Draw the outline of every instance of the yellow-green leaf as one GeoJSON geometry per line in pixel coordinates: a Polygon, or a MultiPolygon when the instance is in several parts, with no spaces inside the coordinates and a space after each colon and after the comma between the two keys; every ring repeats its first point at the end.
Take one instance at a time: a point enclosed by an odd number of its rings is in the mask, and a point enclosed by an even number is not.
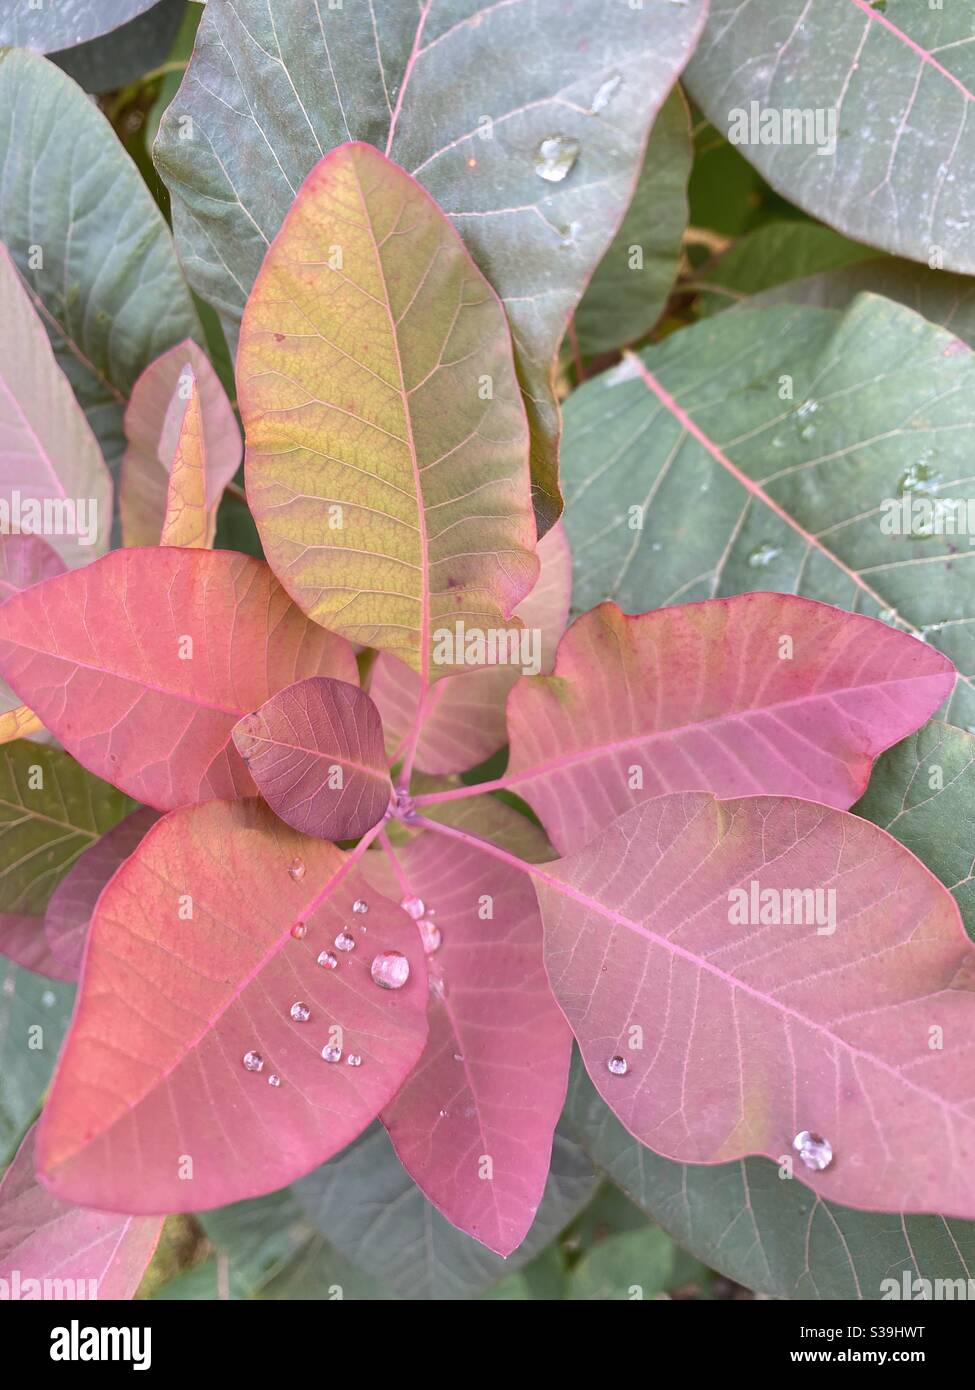
{"type": "Polygon", "coordinates": [[[497,628],[532,587],[538,570],[528,468],[528,432],[503,308],[441,210],[415,181],[371,146],[354,143],[330,152],[309,174],[262,267],[245,311],[237,360],[238,396],[247,434],[246,489],[269,563],[294,599],[313,620],[352,640],[393,652],[428,680],[450,667],[430,663],[438,627],[497,628]]]}

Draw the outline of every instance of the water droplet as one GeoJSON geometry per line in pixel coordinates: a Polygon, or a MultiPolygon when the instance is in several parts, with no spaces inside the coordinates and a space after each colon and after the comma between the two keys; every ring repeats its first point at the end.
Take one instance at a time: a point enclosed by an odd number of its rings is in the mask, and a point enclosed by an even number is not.
{"type": "Polygon", "coordinates": [[[347,1065],[353,1067],[359,1067],[362,1063],[362,1059],[360,1055],[356,1054],[350,1054],[347,1058],[347,1065]]]}
{"type": "Polygon", "coordinates": [[[48,1009],[54,1007],[56,1000],[56,996],[52,990],[45,990],[42,994],[40,1000],[42,1006],[48,1009]]]}
{"type": "MultiPolygon", "coordinates": [[[[447,991],[445,981],[441,975],[430,973],[428,979],[429,992],[436,998],[441,1001],[445,1000],[447,991]]],[[[971,732],[975,732],[974,728],[971,732]]]]}
{"type": "Polygon", "coordinates": [[[335,937],[334,942],[336,949],[345,952],[352,951],[355,947],[356,943],[355,938],[343,930],[335,937]]]}
{"type": "Polygon", "coordinates": [[[749,553],[748,558],[749,567],[758,568],[767,567],[782,554],[781,548],[776,546],[769,541],[765,541],[749,553]]]}
{"type": "Polygon", "coordinates": [[[545,138],[538,145],[535,154],[535,172],[542,178],[550,182],[560,182],[564,180],[576,162],[579,152],[579,142],[573,138],[560,135],[553,135],[545,138]]]}
{"type": "Polygon", "coordinates": [[[793,1147],[807,1168],[819,1171],[823,1170],[829,1166],[833,1159],[833,1151],[830,1142],[818,1134],[808,1131],[803,1131],[796,1135],[793,1141],[793,1147]]]}
{"type": "Polygon", "coordinates": [[[456,1062],[461,1063],[465,1060],[463,1054],[457,1053],[453,1053],[453,1060],[456,1062]]]}
{"type": "Polygon", "coordinates": [[[268,1078],[268,1084],[273,1087],[279,1087],[281,1084],[281,1078],[276,1074],[271,1074],[268,1078]]]}
{"type": "Polygon", "coordinates": [[[369,910],[368,905],[365,901],[360,899],[355,901],[352,906],[353,912],[359,914],[366,914],[369,910]]]}
{"type": "Polygon", "coordinates": [[[625,1058],[619,1055],[615,1055],[608,1060],[607,1067],[611,1074],[619,1076],[626,1075],[628,1071],[628,1063],[625,1058]]]}
{"type": "Polygon", "coordinates": [[[929,454],[913,462],[902,476],[898,485],[901,495],[912,493],[926,493],[936,491],[938,486],[942,479],[942,475],[931,468],[926,460],[929,454]]]}
{"type": "Polygon", "coordinates": [[[601,84],[593,97],[590,108],[590,114],[597,114],[608,106],[622,84],[622,77],[617,72],[601,84]]]}
{"type": "Polygon", "coordinates": [[[306,866],[301,858],[297,857],[293,859],[289,869],[289,874],[292,879],[297,882],[301,881],[305,875],[306,871],[306,866]]]}
{"type": "Polygon", "coordinates": [[[242,1060],[244,1068],[251,1072],[259,1072],[263,1069],[264,1063],[263,1057],[255,1051],[251,1050],[244,1054],[242,1060]]]}
{"type": "Polygon", "coordinates": [[[400,903],[400,907],[407,912],[409,916],[417,921],[425,915],[426,909],[422,900],[416,897],[404,897],[400,903]]]}
{"type": "Polygon", "coordinates": [[[431,955],[438,950],[442,943],[442,933],[436,924],[426,919],[421,919],[417,923],[424,951],[427,955],[431,955]]]}
{"type": "Polygon", "coordinates": [[[324,969],[333,970],[338,966],[338,959],[333,953],[326,951],[322,951],[317,958],[317,964],[324,969]]]}
{"type": "Polygon", "coordinates": [[[438,1113],[440,1118],[446,1118],[448,1115],[448,1111],[445,1109],[440,1109],[438,1113]]]}
{"type": "Polygon", "coordinates": [[[378,954],[373,960],[371,966],[371,975],[373,982],[382,988],[391,990],[402,988],[409,978],[410,966],[407,957],[397,950],[378,954]]]}
{"type": "Polygon", "coordinates": [[[307,933],[307,924],[302,920],[298,920],[292,926],[290,934],[294,940],[303,940],[307,933]]]}
{"type": "Polygon", "coordinates": [[[796,419],[803,419],[819,410],[819,403],[813,399],[808,399],[796,409],[795,413],[796,419]]]}
{"type": "Polygon", "coordinates": [[[332,1044],[326,1044],[322,1049],[321,1054],[324,1060],[328,1062],[333,1063],[340,1061],[342,1056],[342,1049],[336,1045],[332,1044]]]}
{"type": "Polygon", "coordinates": [[[311,1010],[308,1005],[300,1001],[295,1001],[290,1008],[290,1016],[294,1021],[305,1022],[309,1020],[311,1016],[311,1010]]]}
{"type": "Polygon", "coordinates": [[[800,432],[800,438],[804,440],[808,440],[814,437],[817,431],[815,425],[811,424],[807,424],[800,432]]]}

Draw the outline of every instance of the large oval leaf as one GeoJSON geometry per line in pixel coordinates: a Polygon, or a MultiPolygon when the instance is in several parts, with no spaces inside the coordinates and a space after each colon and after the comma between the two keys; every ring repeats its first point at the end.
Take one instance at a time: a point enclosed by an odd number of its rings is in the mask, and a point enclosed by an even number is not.
{"type": "Polygon", "coordinates": [[[965,6],[919,3],[915,0],[773,0],[712,0],[707,27],[687,75],[691,92],[716,128],[733,135],[743,112],[746,142],[739,146],[774,188],[798,205],[856,239],[925,263],[939,250],[943,267],[971,274],[975,269],[972,228],[975,213],[969,172],[975,159],[975,127],[971,122],[971,105],[975,98],[975,63],[972,58],[970,13],[965,6]],[[799,116],[800,137],[783,127],[789,117],[799,116]]]}
{"type": "Polygon", "coordinates": [[[928,719],[951,691],[955,673],[942,654],[878,622],[792,596],[757,593],[627,617],[607,602],[577,621],[561,641],[554,676],[520,680],[508,700],[511,758],[505,780],[538,812],[553,843],[563,852],[578,848],[627,808],[665,792],[708,790],[722,796],[773,794],[798,796],[846,808],[864,791],[875,757],[928,719]]]}
{"type": "Polygon", "coordinates": [[[752,590],[782,589],[883,618],[947,653],[962,672],[949,710],[953,723],[975,724],[972,580],[975,548],[967,543],[971,466],[968,439],[975,382],[975,359],[959,340],[899,305],[863,294],[842,317],[824,310],[783,308],[725,313],[667,339],[575,392],[567,408],[563,473],[567,502],[566,524],[576,566],[574,602],[581,610],[610,597],[627,612],[752,590]],[[903,508],[927,503],[928,523],[903,527],[903,508]]]}
{"type": "Polygon", "coordinates": [[[369,697],[355,685],[327,678],[309,678],[282,689],[258,710],[242,719],[232,731],[235,744],[266,801],[286,823],[306,834],[335,841],[357,838],[381,820],[389,805],[393,789],[386,765],[381,718],[369,697]]]}
{"type": "Polygon", "coordinates": [[[528,437],[503,310],[449,223],[422,188],[369,145],[347,145],[322,160],[309,175],[265,260],[244,314],[237,361],[238,391],[247,440],[247,494],[269,562],[297,603],[317,622],[351,639],[401,656],[427,682],[444,669],[431,664],[437,622],[459,621],[477,629],[498,627],[531,587],[538,572],[527,463],[528,437]]]}
{"type": "Polygon", "coordinates": [[[0,1277],[6,1284],[8,1298],[129,1300],[134,1297],[158,1241],[163,1225],[162,1217],[131,1217],[87,1210],[61,1201],[38,1183],[34,1169],[36,1131],[32,1127],[0,1182],[0,1277]]]}
{"type": "Polygon", "coordinates": [[[207,5],[185,82],[163,118],[153,155],[172,192],[175,232],[195,287],[235,328],[264,254],[310,168],[343,141],[368,140],[417,176],[454,221],[483,272],[500,294],[511,317],[519,368],[532,421],[536,504],[544,526],[558,515],[557,454],[558,418],[551,369],[566,323],[631,200],[651,122],[689,56],[704,19],[705,0],[632,6],[613,0],[517,0],[476,6],[469,0],[377,5],[370,0],[348,0],[337,10],[313,0],[221,0],[207,5]]]}
{"type": "Polygon", "coordinates": [[[256,788],[231,739],[233,724],[289,682],[307,675],[334,675],[355,684],[357,677],[354,655],[346,642],[309,622],[288,599],[266,565],[242,554],[168,548],[119,550],[83,569],[56,577],[11,598],[0,611],[0,671],[78,761],[145,803],[163,810],[208,797],[252,796],[256,788]],[[91,612],[100,614],[97,624],[88,621],[91,612]]]}
{"type": "Polygon", "coordinates": [[[122,411],[139,372],[170,346],[192,336],[202,341],[202,331],[164,218],[109,122],[73,81],[37,54],[17,50],[0,54],[0,239],[9,249],[51,337],[57,360],[74,388],[110,466],[122,454],[122,411]]]}
{"type": "Polygon", "coordinates": [[[600,1093],[634,1137],[671,1159],[711,1163],[758,1153],[795,1162],[795,1176],[832,1200],[875,1210],[933,1211],[975,1217],[975,1124],[971,1116],[972,1074],[967,1055],[975,1013],[975,949],[965,934],[955,902],[933,875],[890,836],[852,815],[807,802],[758,798],[727,802],[690,794],[660,797],[628,812],[576,855],[536,871],[549,979],[580,1044],[586,1066],[600,1093]],[[833,1161],[806,1164],[793,1147],[804,1132],[826,1139],[833,1161]]]}
{"type": "Polygon", "coordinates": [[[142,1212],[198,1210],[274,1190],[306,1172],[349,1143],[394,1095],[422,1052],[426,1036],[426,985],[423,953],[408,915],[366,888],[353,861],[328,842],[298,836],[257,800],[190,807],[161,819],[117,873],[99,900],[93,923],[77,1009],[39,1129],[38,1164],[47,1186],[66,1199],[103,1209],[142,1212]],[[374,956],[393,950],[408,958],[411,978],[398,990],[381,989],[371,979],[374,956]],[[331,970],[316,963],[322,952],[333,952],[339,964],[331,970]],[[334,939],[351,934],[355,948],[336,951],[334,939]],[[367,900],[368,915],[352,913],[355,900],[367,900]],[[339,1057],[326,1061],[322,1047],[338,1048],[339,1057]]]}

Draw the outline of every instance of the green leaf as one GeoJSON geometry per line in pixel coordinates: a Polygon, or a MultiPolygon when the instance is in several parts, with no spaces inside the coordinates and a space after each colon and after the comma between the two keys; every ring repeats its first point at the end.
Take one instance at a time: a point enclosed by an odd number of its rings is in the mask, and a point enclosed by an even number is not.
{"type": "Polygon", "coordinates": [[[452,1226],[429,1204],[399,1162],[384,1131],[377,1125],[332,1161],[293,1186],[292,1191],[318,1229],[327,1233],[331,1243],[365,1272],[383,1280],[401,1296],[413,1300],[454,1300],[475,1296],[536,1257],[589,1199],[597,1182],[591,1166],[576,1144],[557,1131],[549,1180],[534,1226],[522,1246],[505,1260],[452,1226]]]}
{"type": "Polygon", "coordinates": [[[266,250],[311,166],[338,144],[359,139],[376,145],[420,180],[455,222],[481,269],[506,303],[534,431],[536,506],[546,526],[559,511],[556,480],[558,417],[552,378],[553,361],[569,317],[629,203],[650,125],[688,56],[703,18],[703,0],[632,7],[617,0],[506,0],[476,8],[469,0],[386,4],[348,0],[337,10],[313,0],[239,0],[207,6],[185,81],[162,121],[153,156],[171,191],[175,233],[195,289],[222,311],[230,340],[266,250]]]}
{"type": "Polygon", "coordinates": [[[50,335],[58,362],[68,377],[110,464],[123,450],[122,411],[130,389],[142,369],[169,347],[190,336],[200,341],[202,332],[165,221],[107,120],[72,80],[39,55],[24,51],[0,52],[0,240],[7,245],[50,335]]]}
{"type": "Polygon", "coordinates": [[[687,187],[693,154],[687,105],[679,88],[674,89],[655,120],[633,200],[613,241],[600,262],[575,314],[574,323],[581,352],[588,357],[636,340],[650,330],[663,311],[677,275],[688,214],[687,187]]]}
{"type": "Polygon", "coordinates": [[[670,1237],[660,1227],[646,1227],[607,1237],[585,1254],[573,1270],[569,1282],[569,1297],[572,1301],[609,1300],[626,1300],[635,1301],[651,1299],[672,1287],[675,1279],[678,1251],[670,1237]]]}
{"type": "Polygon", "coordinates": [[[975,1263],[975,1223],[923,1216],[857,1211],[822,1200],[802,1183],[780,1177],[776,1164],[758,1157],[717,1165],[684,1165],[660,1157],[634,1140],[600,1099],[577,1058],[571,1079],[565,1121],[595,1162],[641,1208],[702,1262],[756,1291],[781,1298],[809,1300],[879,1300],[891,1288],[881,1282],[893,1278],[903,1290],[902,1278],[968,1278],[975,1263]]]}
{"type": "Polygon", "coordinates": [[[204,1213],[199,1218],[210,1240],[227,1263],[224,1275],[213,1266],[197,1275],[192,1288],[175,1291],[177,1297],[214,1298],[208,1278],[225,1277],[231,1297],[279,1300],[391,1300],[397,1296],[379,1282],[356,1269],[332,1247],[308,1219],[291,1188],[273,1194],[204,1213]]]}
{"type": "Polygon", "coordinates": [[[925,267],[891,257],[882,257],[787,281],[755,295],[744,307],[763,307],[780,304],[806,305],[837,310],[846,310],[858,294],[865,292],[881,295],[912,308],[926,319],[947,329],[971,347],[975,347],[975,282],[971,278],[925,267]]]}
{"type": "Polygon", "coordinates": [[[947,716],[962,726],[975,723],[974,548],[965,535],[884,534],[885,503],[931,502],[941,525],[964,521],[972,491],[970,447],[975,374],[972,355],[955,338],[899,305],[864,294],[843,315],[807,308],[776,308],[723,314],[679,333],[581,387],[567,402],[563,468],[567,529],[575,564],[574,606],[582,611],[609,597],[629,612],[761,589],[793,592],[893,622],[943,650],[962,671],[947,716]]]}
{"type": "Polygon", "coordinates": [[[57,748],[20,740],[0,748],[0,913],[42,915],[54,888],[82,852],[138,804],[81,767],[72,757],[57,748]]]}
{"type": "Polygon", "coordinates": [[[95,93],[118,90],[164,63],[188,7],[184,0],[153,0],[152,6],[122,26],[85,43],[50,54],[50,59],[86,91],[95,93]]]}
{"type": "Polygon", "coordinates": [[[739,240],[701,277],[706,284],[714,284],[714,292],[703,291],[698,301],[698,311],[703,316],[725,308],[736,301],[791,280],[869,259],[874,254],[870,249],[848,239],[828,228],[805,222],[792,221],[767,224],[739,240]]]}
{"type": "Polygon", "coordinates": [[[58,0],[54,3],[30,3],[26,0],[16,0],[5,6],[6,13],[0,21],[0,45],[14,45],[45,52],[81,44],[127,23],[156,4],[158,0],[58,0]]]}
{"type": "Polygon", "coordinates": [[[975,815],[975,740],[970,733],[933,720],[883,755],[876,765],[865,796],[851,809],[887,830],[916,855],[955,895],[968,933],[975,939],[975,869],[971,839],[975,815]]]}
{"type": "Polygon", "coordinates": [[[36,1114],[51,1076],[59,1048],[68,1024],[75,993],[75,986],[49,981],[0,957],[0,1170],[12,1159],[24,1133],[36,1114]]]}
{"type": "Polygon", "coordinates": [[[775,189],[800,207],[861,242],[927,263],[934,246],[942,249],[945,267],[970,274],[975,269],[974,208],[970,171],[975,160],[975,126],[970,117],[975,96],[975,54],[971,46],[971,7],[958,4],[933,6],[917,0],[773,0],[712,0],[706,30],[686,76],[690,91],[718,130],[747,140],[738,146],[775,189]],[[807,113],[811,125],[819,115],[820,127],[797,140],[771,123],[786,112],[807,113]],[[739,112],[749,128],[735,131],[739,112]]]}

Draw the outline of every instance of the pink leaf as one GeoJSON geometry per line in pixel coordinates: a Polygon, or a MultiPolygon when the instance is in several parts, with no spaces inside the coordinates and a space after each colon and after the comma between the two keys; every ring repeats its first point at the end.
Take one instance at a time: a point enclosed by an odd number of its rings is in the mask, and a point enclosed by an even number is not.
{"type": "Polygon", "coordinates": [[[792,595],[758,592],[630,616],[606,602],[575,622],[561,641],[554,676],[520,680],[507,702],[511,752],[506,782],[532,805],[561,853],[578,848],[630,806],[665,792],[703,790],[723,796],[766,794],[798,796],[845,808],[863,794],[875,757],[925,722],[951,691],[956,672],[948,659],[932,648],[875,620],[792,595]]]}
{"type": "MultiPolygon", "coordinates": [[[[499,1254],[508,1255],[522,1242],[535,1217],[548,1174],[553,1132],[564,1102],[572,1038],[550,991],[543,968],[541,920],[529,878],[470,846],[425,832],[397,852],[400,891],[422,901],[427,913],[417,924],[429,943],[438,932],[443,942],[427,960],[430,979],[429,1041],[420,1062],[382,1117],[399,1157],[423,1192],[448,1220],[499,1254]]],[[[369,855],[369,874],[391,895],[398,881],[388,867],[369,855]]],[[[510,820],[523,818],[503,807],[510,820]]]]}
{"type": "Polygon", "coordinates": [[[392,789],[385,759],[382,723],[373,702],[359,687],[328,678],[311,678],[286,687],[235,726],[232,738],[265,800],[284,821],[302,833],[330,840],[355,839],[381,820],[388,807],[392,789]]]}
{"type": "Polygon", "coordinates": [[[969,1058],[975,1021],[975,955],[952,896],[924,866],[886,832],[847,813],[806,802],[766,798],[721,802],[702,794],[664,796],[632,809],[580,852],[537,871],[549,980],[577,1038],[594,1084],[628,1130],[657,1153],[689,1163],[718,1163],[752,1154],[793,1158],[795,1175],[828,1199],[873,1210],[931,1212],[975,1218],[975,1084],[969,1058]],[[793,1142],[806,1131],[829,1142],[834,1157],[820,1172],[806,1165],[793,1142]],[[944,1050],[931,1042],[935,1025],[944,1050]]]}
{"type": "Polygon", "coordinates": [[[318,1165],[354,1139],[392,1098],[416,1062],[426,1041],[426,974],[422,950],[407,914],[367,889],[354,860],[326,841],[299,836],[256,799],[188,807],[160,819],[106,887],[95,911],[75,1015],[39,1129],[38,1162],[43,1179],[59,1196],[95,1207],[136,1212],[199,1210],[274,1191],[318,1165]],[[374,959],[392,951],[409,960],[410,976],[401,989],[382,989],[371,978],[374,959]],[[317,962],[325,951],[335,958],[334,969],[317,962]],[[337,1060],[326,1060],[322,1048],[341,1048],[337,1060]],[[353,912],[356,899],[367,902],[368,913],[353,912]]]}
{"type": "Polygon", "coordinates": [[[358,672],[348,643],[310,622],[294,606],[263,563],[235,552],[151,548],[116,551],[90,566],[46,581],[9,600],[0,611],[0,672],[81,764],[147,804],[164,810],[205,798],[253,795],[255,787],[229,736],[235,723],[289,682],[311,675],[333,675],[355,684],[358,672]]]}
{"type": "Polygon", "coordinates": [[[77,980],[80,971],[90,923],[99,895],[118,867],[129,857],[158,818],[158,813],[144,806],[127,816],[84,851],[54,891],[45,911],[44,936],[60,972],[57,977],[77,980]]]}
{"type": "Polygon", "coordinates": [[[66,564],[80,565],[106,549],[111,525],[113,484],[97,441],[69,383],[55,359],[50,340],[6,247],[0,245],[0,505],[5,515],[0,531],[39,532],[43,529],[66,564]]]}
{"type": "MultiPolygon", "coordinates": [[[[482,762],[507,741],[504,708],[508,693],[522,673],[519,665],[476,670],[440,679],[428,698],[416,756],[416,768],[433,775],[465,770],[482,762]]],[[[553,669],[556,648],[568,618],[572,575],[571,555],[562,525],[557,523],[537,545],[540,573],[535,587],[513,612],[536,642],[542,674],[553,669]]],[[[419,676],[395,657],[381,652],[373,669],[369,691],[381,714],[390,757],[394,756],[412,726],[422,686],[419,676]]]]}
{"type": "Polygon", "coordinates": [[[128,1216],[89,1210],[63,1202],[39,1184],[34,1173],[35,1128],[31,1128],[0,1182],[0,1274],[14,1298],[132,1300],[156,1247],[162,1227],[162,1218],[128,1216]]]}
{"type": "Polygon", "coordinates": [[[125,432],[128,443],[122,464],[120,480],[120,506],[124,543],[129,546],[153,545],[159,541],[166,512],[169,481],[187,401],[181,394],[181,381],[190,373],[195,381],[203,430],[202,444],[206,459],[206,494],[208,511],[214,513],[224,490],[240,466],[243,450],[240,432],[230,402],[206,354],[190,339],[167,351],[147,367],[136,381],[125,414],[125,432]]]}

